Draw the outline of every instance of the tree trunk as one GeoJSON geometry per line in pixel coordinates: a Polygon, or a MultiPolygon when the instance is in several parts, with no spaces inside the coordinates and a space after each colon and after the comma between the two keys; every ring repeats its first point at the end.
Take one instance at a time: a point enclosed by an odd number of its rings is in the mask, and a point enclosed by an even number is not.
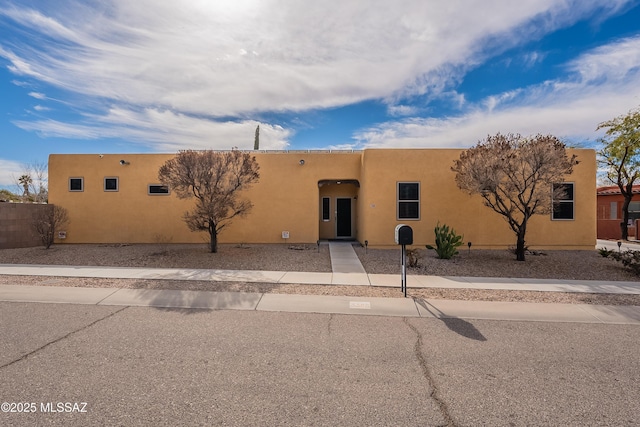
{"type": "Polygon", "coordinates": [[[210,244],[210,253],[217,253],[218,246],[217,243],[217,231],[215,225],[212,225],[212,221],[210,220],[209,224],[210,244]]]}
{"type": "Polygon", "coordinates": [[[629,205],[632,197],[631,193],[624,195],[624,199],[622,209],[622,222],[620,223],[621,237],[622,240],[628,240],[628,229],[627,225],[629,220],[629,205]]]}
{"type": "Polygon", "coordinates": [[[516,257],[517,261],[525,261],[525,242],[524,237],[519,234],[517,239],[516,252],[516,257]]]}
{"type": "Polygon", "coordinates": [[[525,261],[525,253],[526,249],[525,242],[525,238],[527,222],[527,218],[524,218],[519,228],[517,233],[516,256],[517,261],[525,261]]]}

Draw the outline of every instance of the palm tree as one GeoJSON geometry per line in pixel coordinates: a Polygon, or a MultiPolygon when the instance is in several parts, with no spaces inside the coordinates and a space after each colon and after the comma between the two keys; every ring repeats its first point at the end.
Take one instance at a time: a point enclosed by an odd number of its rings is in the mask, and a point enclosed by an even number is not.
{"type": "Polygon", "coordinates": [[[30,194],[29,189],[32,183],[32,179],[30,175],[24,174],[18,179],[19,184],[22,185],[23,189],[23,197],[28,198],[29,198],[30,194]]]}

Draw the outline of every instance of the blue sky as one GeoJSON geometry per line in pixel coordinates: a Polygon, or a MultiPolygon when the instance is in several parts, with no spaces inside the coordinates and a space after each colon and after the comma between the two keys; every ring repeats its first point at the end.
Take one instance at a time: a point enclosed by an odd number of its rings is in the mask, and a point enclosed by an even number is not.
{"type": "Polygon", "coordinates": [[[640,106],[640,1],[610,0],[462,0],[326,1],[312,3],[289,0],[188,1],[150,0],[0,1],[0,187],[12,188],[25,164],[46,162],[49,153],[90,153],[173,152],[186,148],[252,149],[255,127],[261,125],[261,149],[349,149],[413,147],[469,147],[489,134],[515,132],[524,134],[551,133],[573,144],[595,144],[597,124],[640,106]]]}

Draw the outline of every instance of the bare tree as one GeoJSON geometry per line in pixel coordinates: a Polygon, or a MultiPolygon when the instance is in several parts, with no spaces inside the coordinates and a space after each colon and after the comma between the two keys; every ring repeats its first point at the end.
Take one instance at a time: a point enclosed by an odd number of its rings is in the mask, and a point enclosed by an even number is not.
{"type": "Polygon", "coordinates": [[[57,205],[46,205],[37,210],[32,223],[34,230],[41,240],[46,249],[49,249],[54,242],[56,234],[69,223],[68,213],[66,209],[57,205]]]}
{"type": "Polygon", "coordinates": [[[471,194],[480,194],[486,206],[503,216],[517,237],[516,250],[517,261],[525,261],[525,239],[528,221],[534,214],[549,214],[552,209],[552,201],[561,199],[565,190],[563,186],[554,186],[553,183],[561,183],[573,170],[573,166],[578,163],[575,155],[568,157],[565,144],[552,135],[538,135],[526,138],[516,134],[497,134],[479,142],[476,146],[463,152],[452,168],[456,175],[456,182],[459,188],[471,194]]]}
{"type": "Polygon", "coordinates": [[[618,186],[623,197],[622,218],[620,225],[622,240],[628,240],[629,205],[633,196],[633,185],[640,177],[640,110],[632,110],[628,114],[600,123],[597,129],[607,129],[605,137],[600,140],[604,147],[599,151],[599,163],[606,168],[606,175],[607,179],[618,186]]]}
{"type": "Polygon", "coordinates": [[[159,179],[161,183],[166,185],[182,199],[194,197],[196,201],[195,207],[183,215],[184,220],[191,231],[205,231],[209,233],[210,239],[210,252],[217,253],[217,235],[237,217],[246,215],[252,207],[250,200],[240,198],[241,192],[259,180],[259,167],[255,158],[247,153],[236,150],[225,152],[188,150],[179,152],[174,158],[167,161],[159,170],[159,179]]]}

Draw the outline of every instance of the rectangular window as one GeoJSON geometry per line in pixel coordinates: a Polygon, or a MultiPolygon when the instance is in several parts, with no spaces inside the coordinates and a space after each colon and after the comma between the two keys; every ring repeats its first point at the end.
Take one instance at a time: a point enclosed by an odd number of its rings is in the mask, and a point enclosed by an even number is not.
{"type": "Polygon", "coordinates": [[[328,197],[323,197],[322,200],[322,220],[325,221],[330,221],[331,214],[330,209],[330,198],[328,197]]]}
{"type": "Polygon", "coordinates": [[[613,201],[615,202],[610,202],[610,218],[608,219],[614,220],[618,219],[617,216],[617,202],[613,201]]]}
{"type": "Polygon", "coordinates": [[[420,184],[417,182],[399,182],[397,185],[397,204],[398,202],[397,215],[397,219],[407,219],[416,220],[420,219],[420,184]]]}
{"type": "Polygon", "coordinates": [[[71,177],[73,178],[69,178],[69,191],[74,192],[81,192],[84,190],[83,179],[82,177],[71,177]]]}
{"type": "Polygon", "coordinates": [[[165,185],[157,184],[149,184],[148,187],[148,194],[151,195],[167,195],[171,192],[169,192],[169,187],[165,185]]]}
{"type": "Polygon", "coordinates": [[[574,183],[553,183],[553,192],[552,199],[553,205],[552,220],[574,220],[574,183]]]}
{"type": "Polygon", "coordinates": [[[118,177],[105,177],[104,180],[104,191],[107,192],[117,192],[119,189],[118,177]]]}
{"type": "Polygon", "coordinates": [[[634,225],[636,219],[640,219],[640,201],[631,201],[629,204],[629,219],[634,225]]]}

